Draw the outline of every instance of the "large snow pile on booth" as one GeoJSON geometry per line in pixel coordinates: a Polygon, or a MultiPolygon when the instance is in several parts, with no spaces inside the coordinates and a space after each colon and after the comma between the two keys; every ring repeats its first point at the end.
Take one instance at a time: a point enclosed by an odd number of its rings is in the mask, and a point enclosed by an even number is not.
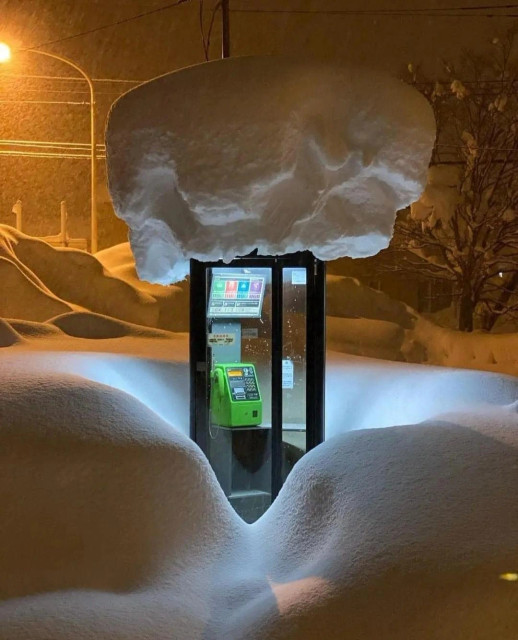
{"type": "MultiPolygon", "coordinates": [[[[188,416],[187,363],[176,339],[117,338],[120,354],[78,353],[82,339],[51,336],[34,338],[26,330],[23,341],[4,348],[0,364],[0,637],[4,640],[114,640],[249,640],[380,639],[450,640],[454,638],[514,640],[518,618],[518,588],[501,577],[516,572],[516,535],[518,516],[514,491],[518,482],[518,379],[503,376],[331,356],[328,373],[328,433],[336,435],[298,462],[272,508],[254,525],[245,525],[232,510],[200,450],[182,433],[188,416]],[[145,341],[159,343],[154,360],[131,355],[145,341]],[[162,377],[162,407],[151,391],[162,377]],[[429,422],[405,426],[389,425],[424,420],[429,422]]],[[[97,349],[115,348],[112,341],[91,340],[97,349]]]]}
{"type": "Polygon", "coordinates": [[[217,61],[174,72],[142,85],[119,98],[111,112],[106,132],[107,158],[110,189],[116,213],[128,223],[139,275],[144,279],[166,284],[180,280],[188,273],[188,259],[229,260],[257,249],[260,255],[274,255],[309,249],[321,260],[372,255],[389,244],[396,211],[417,200],[424,186],[435,130],[432,110],[421,94],[397,80],[363,69],[350,69],[330,64],[272,57],[248,57],[217,61]]]}

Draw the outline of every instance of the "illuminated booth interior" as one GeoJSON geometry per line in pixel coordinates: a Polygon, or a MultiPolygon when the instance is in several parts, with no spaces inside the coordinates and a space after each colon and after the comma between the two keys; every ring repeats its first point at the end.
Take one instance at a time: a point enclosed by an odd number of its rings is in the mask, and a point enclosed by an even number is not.
{"type": "Polygon", "coordinates": [[[253,522],[266,511],[298,459],[323,439],[324,419],[325,317],[325,265],[308,251],[279,257],[248,256],[228,263],[191,261],[190,355],[191,373],[191,435],[205,453],[229,501],[245,521],[253,522]]]}

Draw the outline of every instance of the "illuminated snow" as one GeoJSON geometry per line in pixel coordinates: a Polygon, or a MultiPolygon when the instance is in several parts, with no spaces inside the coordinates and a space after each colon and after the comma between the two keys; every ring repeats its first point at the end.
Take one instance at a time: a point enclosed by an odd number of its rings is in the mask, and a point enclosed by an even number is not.
{"type": "Polygon", "coordinates": [[[140,277],[153,282],[168,283],[180,280],[188,273],[188,260],[192,257],[203,260],[230,259],[257,249],[260,254],[271,255],[309,249],[319,258],[327,260],[345,256],[362,257],[376,253],[389,244],[396,211],[416,200],[423,191],[435,130],[432,112],[426,100],[416,91],[393,78],[365,70],[291,59],[250,57],[217,61],[168,74],[130,91],[117,101],[110,115],[106,136],[110,190],[116,211],[131,227],[130,239],[140,277]]]}
{"type": "Polygon", "coordinates": [[[328,374],[328,435],[337,434],[298,462],[270,510],[254,525],[245,525],[232,510],[203,454],[180,430],[187,419],[187,360],[181,341],[130,337],[108,340],[104,347],[92,339],[92,349],[119,349],[121,354],[77,353],[87,340],[62,336],[25,337],[25,342],[4,348],[0,362],[0,467],[3,471],[0,495],[0,635],[3,640],[90,640],[148,640],[263,640],[270,637],[280,640],[343,640],[345,633],[356,640],[416,638],[427,640],[458,638],[515,639],[516,588],[510,576],[515,567],[518,514],[514,492],[518,480],[516,458],[518,448],[517,379],[498,375],[383,362],[330,354],[328,374]],[[391,427],[390,419],[410,420],[431,419],[419,425],[391,427]],[[165,398],[161,407],[150,392],[154,385],[165,398]],[[367,425],[387,428],[349,431],[367,425]],[[146,350],[162,357],[141,358],[146,350]],[[399,394],[409,383],[414,393],[399,394]]]}

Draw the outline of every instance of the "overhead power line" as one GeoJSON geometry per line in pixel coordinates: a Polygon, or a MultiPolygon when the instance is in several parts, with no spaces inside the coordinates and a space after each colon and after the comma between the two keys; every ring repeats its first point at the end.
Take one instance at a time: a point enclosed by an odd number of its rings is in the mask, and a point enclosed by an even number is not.
{"type": "Polygon", "coordinates": [[[445,8],[381,9],[365,10],[343,9],[339,10],[323,9],[275,9],[253,8],[230,8],[231,13],[269,14],[322,15],[341,16],[413,17],[455,17],[512,18],[518,17],[518,4],[507,4],[505,5],[483,5],[461,6],[445,8]],[[509,13],[508,10],[517,10],[517,13],[509,13]]]}
{"type": "MultiPolygon", "coordinates": [[[[55,158],[84,159],[91,160],[91,151],[89,143],[73,142],[64,142],[29,140],[22,140],[0,139],[0,157],[39,158],[55,158]]],[[[97,144],[97,159],[106,159],[106,149],[104,144],[97,144]]]]}
{"type": "MultiPolygon", "coordinates": [[[[58,158],[81,159],[91,160],[90,154],[70,153],[47,152],[31,151],[22,151],[0,150],[0,157],[18,157],[41,158],[58,158]]],[[[105,155],[97,155],[96,157],[98,160],[107,158],[105,155]]]]}
{"type": "Polygon", "coordinates": [[[293,12],[318,13],[370,14],[377,14],[408,13],[412,14],[421,13],[437,13],[455,11],[469,12],[474,11],[503,10],[518,9],[518,3],[506,3],[508,4],[488,5],[460,5],[445,7],[427,7],[399,8],[357,9],[306,9],[276,9],[254,8],[236,7],[231,9],[234,11],[250,11],[279,12],[289,13],[293,12]]]}
{"type": "Polygon", "coordinates": [[[15,99],[3,100],[0,99],[0,104],[39,104],[43,104],[50,105],[48,104],[59,105],[66,105],[79,106],[90,105],[90,102],[86,101],[57,101],[35,100],[19,100],[15,99]]]}
{"type": "MultiPolygon", "coordinates": [[[[13,139],[0,139],[0,146],[19,146],[59,148],[75,148],[85,150],[89,150],[91,145],[88,143],[77,142],[55,141],[25,140],[13,139]]],[[[97,143],[96,145],[98,149],[105,150],[105,144],[101,143],[97,143]]]]}
{"type": "MultiPolygon", "coordinates": [[[[17,89],[16,92],[18,94],[30,93],[49,94],[65,94],[86,95],[90,95],[89,91],[85,90],[59,89],[50,89],[42,88],[38,89],[28,88],[21,89],[17,89]]],[[[102,95],[116,96],[120,95],[121,91],[109,91],[107,92],[96,92],[96,97],[102,95]]],[[[0,95],[5,94],[10,94],[10,90],[0,89],[0,95]]]]}
{"type": "MultiPolygon", "coordinates": [[[[84,82],[84,77],[80,76],[63,76],[41,75],[20,74],[0,73],[0,78],[27,79],[53,80],[70,81],[77,81],[84,82]]],[[[92,78],[92,82],[114,83],[118,83],[141,84],[147,81],[145,80],[120,79],[114,78],[92,78]]]]}
{"type": "Polygon", "coordinates": [[[56,44],[74,39],[83,36],[92,34],[107,29],[115,27],[155,14],[159,13],[190,2],[190,0],[176,0],[176,1],[141,13],[106,24],[87,30],[56,39],[48,41],[18,50],[21,51],[26,51],[32,49],[39,49],[39,48],[56,44]]]}

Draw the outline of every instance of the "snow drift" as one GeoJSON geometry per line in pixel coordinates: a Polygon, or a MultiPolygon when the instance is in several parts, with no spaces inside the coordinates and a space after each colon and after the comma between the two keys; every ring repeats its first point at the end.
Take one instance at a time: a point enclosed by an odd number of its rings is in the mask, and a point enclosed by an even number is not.
{"type": "Polygon", "coordinates": [[[130,323],[179,331],[188,330],[188,317],[187,288],[154,286],[140,282],[136,276],[131,276],[131,266],[125,264],[125,255],[130,253],[128,244],[120,245],[95,256],[79,250],[53,247],[40,239],[33,238],[5,225],[0,225],[0,279],[2,290],[0,297],[0,317],[42,322],[70,312],[90,312],[119,319],[130,323]],[[112,265],[115,255],[118,259],[118,267],[113,273],[103,260],[112,265]]]}
{"type": "Polygon", "coordinates": [[[389,244],[396,211],[416,200],[423,189],[435,131],[433,115],[428,103],[417,91],[392,78],[369,71],[294,59],[250,57],[228,59],[192,67],[157,78],[125,94],[116,102],[110,114],[106,135],[109,182],[116,213],[127,222],[140,278],[166,284],[183,279],[188,272],[188,260],[192,257],[202,260],[231,259],[258,249],[260,254],[279,254],[308,249],[325,261],[346,255],[356,257],[372,255],[389,244]]]}
{"type": "MultiPolygon", "coordinates": [[[[330,640],[402,640],[449,640],[453,638],[515,640],[518,596],[515,584],[498,579],[503,573],[516,571],[516,534],[518,519],[514,490],[518,483],[518,419],[515,406],[494,406],[477,415],[455,414],[418,425],[351,432],[332,438],[299,460],[271,509],[253,526],[241,521],[226,500],[209,465],[194,443],[127,391],[87,379],[86,358],[71,354],[34,354],[14,345],[0,362],[0,512],[0,635],[3,640],[88,640],[146,640],[312,640],[318,636],[330,640]]],[[[108,356],[91,358],[91,371],[103,372],[108,356]]],[[[483,373],[473,386],[484,392],[485,378],[499,378],[483,373]]],[[[172,415],[183,400],[178,393],[171,396],[172,415]]],[[[510,387],[499,399],[512,397],[510,387]]],[[[335,426],[346,421],[341,413],[335,426]]]]}

